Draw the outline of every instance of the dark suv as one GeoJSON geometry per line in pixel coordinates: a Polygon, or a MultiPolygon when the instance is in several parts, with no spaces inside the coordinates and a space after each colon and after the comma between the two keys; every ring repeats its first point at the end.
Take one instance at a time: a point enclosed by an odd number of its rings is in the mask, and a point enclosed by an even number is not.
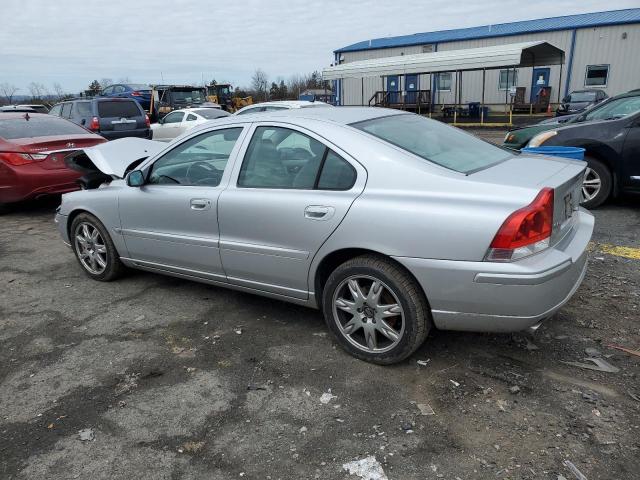
{"type": "Polygon", "coordinates": [[[52,107],[49,113],[67,119],[92,131],[110,140],[126,137],[133,137],[150,138],[150,120],[138,102],[132,99],[98,98],[91,99],[76,99],[57,104],[52,107]]]}

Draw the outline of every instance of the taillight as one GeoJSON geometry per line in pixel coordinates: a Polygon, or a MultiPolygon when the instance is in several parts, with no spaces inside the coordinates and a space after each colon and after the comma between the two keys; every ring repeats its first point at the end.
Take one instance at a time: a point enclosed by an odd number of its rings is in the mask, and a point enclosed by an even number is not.
{"type": "Polygon", "coordinates": [[[93,131],[98,131],[100,128],[99,120],[98,117],[93,116],[92,119],[88,128],[93,131]]]}
{"type": "Polygon", "coordinates": [[[141,96],[141,93],[138,91],[132,91],[131,94],[131,96],[141,96]]]}
{"type": "Polygon", "coordinates": [[[48,156],[45,154],[31,154],[12,152],[8,152],[4,153],[0,153],[0,160],[4,162],[14,166],[18,166],[25,165],[45,160],[48,156]]]}
{"type": "Polygon", "coordinates": [[[549,247],[553,224],[554,192],[553,188],[543,188],[532,203],[512,213],[504,222],[496,234],[490,246],[486,259],[490,261],[512,261],[536,253],[549,247]]]}
{"type": "Polygon", "coordinates": [[[148,115],[146,113],[145,116],[145,123],[147,127],[150,127],[150,120],[148,115]]]}

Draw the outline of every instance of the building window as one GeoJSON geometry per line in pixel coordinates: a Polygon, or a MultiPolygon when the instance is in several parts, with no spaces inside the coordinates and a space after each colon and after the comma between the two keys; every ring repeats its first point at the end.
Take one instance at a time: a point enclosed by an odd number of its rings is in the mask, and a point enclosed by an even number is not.
{"type": "Polygon", "coordinates": [[[449,72],[443,72],[436,74],[436,91],[451,91],[452,78],[452,74],[449,72]]]}
{"type": "Polygon", "coordinates": [[[608,77],[609,65],[589,65],[586,67],[585,82],[585,86],[606,86],[608,77]]]}
{"type": "Polygon", "coordinates": [[[512,87],[516,86],[517,82],[517,70],[511,69],[507,69],[503,70],[500,70],[499,77],[499,90],[508,90],[512,87]]]}

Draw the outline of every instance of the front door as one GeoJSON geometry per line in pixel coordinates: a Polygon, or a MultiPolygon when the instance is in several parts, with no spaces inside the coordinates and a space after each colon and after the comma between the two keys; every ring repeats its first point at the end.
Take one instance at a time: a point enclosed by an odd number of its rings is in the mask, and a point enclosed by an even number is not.
{"type": "Polygon", "coordinates": [[[168,114],[158,122],[158,124],[153,131],[153,140],[164,140],[176,138],[182,131],[182,124],[185,113],[181,111],[175,111],[168,114]]]}
{"type": "Polygon", "coordinates": [[[405,75],[405,86],[406,94],[405,103],[410,104],[417,104],[417,92],[419,88],[418,79],[418,75],[405,75]]]}
{"type": "Polygon", "coordinates": [[[538,97],[541,88],[544,87],[549,86],[550,68],[534,68],[533,70],[531,91],[530,102],[535,103],[538,97]]]}
{"type": "Polygon", "coordinates": [[[243,129],[241,126],[210,131],[188,139],[160,157],[145,170],[147,181],[142,187],[126,187],[119,197],[119,210],[121,222],[121,230],[128,252],[129,258],[145,266],[214,279],[224,279],[219,250],[219,234],[217,214],[218,199],[229,178],[228,159],[234,158],[243,129]]]}
{"type": "Polygon", "coordinates": [[[222,261],[229,283],[301,299],[309,298],[308,274],[311,262],[318,249],[338,226],[354,200],[364,187],[366,172],[356,161],[344,159],[348,156],[311,132],[286,125],[269,123],[256,126],[241,164],[237,161],[229,187],[222,192],[219,203],[220,244],[222,261]]]}
{"type": "Polygon", "coordinates": [[[391,93],[389,93],[388,98],[389,103],[399,103],[400,80],[400,78],[397,74],[392,76],[387,76],[387,91],[391,93]]]}

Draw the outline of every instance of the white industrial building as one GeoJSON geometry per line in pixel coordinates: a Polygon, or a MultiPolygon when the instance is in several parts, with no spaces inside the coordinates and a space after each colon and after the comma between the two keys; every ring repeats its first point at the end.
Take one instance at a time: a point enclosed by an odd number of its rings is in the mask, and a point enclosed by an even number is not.
{"type": "Polygon", "coordinates": [[[433,104],[465,104],[469,102],[482,102],[485,106],[509,103],[509,92],[513,93],[513,87],[522,87],[526,101],[532,101],[541,86],[548,86],[552,102],[558,102],[570,91],[588,88],[601,89],[611,96],[640,87],[640,8],[574,15],[460,29],[413,34],[404,36],[367,40],[335,50],[335,63],[323,71],[325,79],[333,80],[337,104],[342,105],[368,105],[375,101],[376,92],[389,92],[398,99],[416,99],[421,94],[429,96],[433,104]],[[524,49],[544,44],[554,47],[562,57],[548,56],[522,53],[522,62],[504,56],[520,47],[524,49]],[[502,63],[494,61],[488,56],[501,56],[502,63]],[[442,63],[447,56],[449,63],[442,63]]]}

